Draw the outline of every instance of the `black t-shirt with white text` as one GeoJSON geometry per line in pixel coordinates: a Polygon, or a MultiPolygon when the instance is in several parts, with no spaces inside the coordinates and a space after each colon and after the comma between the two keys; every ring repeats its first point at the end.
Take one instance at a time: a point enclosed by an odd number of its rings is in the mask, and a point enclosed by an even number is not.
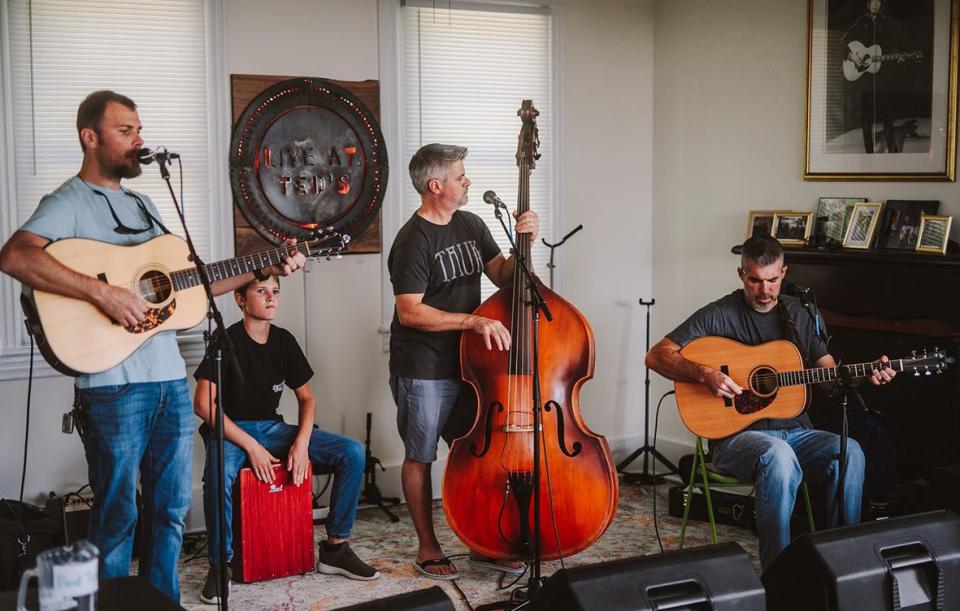
{"type": "MultiPolygon", "coordinates": [[[[480,278],[485,265],[501,252],[489,230],[479,217],[469,212],[457,210],[447,225],[434,224],[415,213],[401,228],[391,249],[388,264],[394,295],[409,294],[423,294],[422,303],[446,312],[471,313],[480,305],[480,278]]],[[[460,378],[458,352],[460,331],[428,332],[401,325],[395,308],[391,329],[390,374],[394,376],[422,379],[460,378]]]]}
{"type": "MultiPolygon", "coordinates": [[[[234,421],[251,420],[282,420],[277,411],[284,384],[294,390],[311,380],[313,372],[294,336],[287,330],[271,325],[266,344],[259,344],[246,333],[242,321],[230,326],[227,331],[233,342],[239,364],[245,378],[245,384],[241,386],[232,371],[226,358],[221,361],[222,382],[217,389],[221,394],[224,413],[234,421]]],[[[213,362],[208,355],[201,363],[194,374],[195,379],[213,380],[213,362]]]]}

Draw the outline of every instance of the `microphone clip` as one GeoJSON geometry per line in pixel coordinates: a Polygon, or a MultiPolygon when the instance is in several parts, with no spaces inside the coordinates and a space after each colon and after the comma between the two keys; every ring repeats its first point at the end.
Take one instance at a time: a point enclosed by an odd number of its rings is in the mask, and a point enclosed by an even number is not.
{"type": "Polygon", "coordinates": [[[178,153],[170,152],[166,148],[161,146],[153,150],[144,147],[140,149],[137,154],[139,160],[142,165],[146,165],[155,162],[162,166],[168,165],[172,160],[181,158],[178,153]]]}

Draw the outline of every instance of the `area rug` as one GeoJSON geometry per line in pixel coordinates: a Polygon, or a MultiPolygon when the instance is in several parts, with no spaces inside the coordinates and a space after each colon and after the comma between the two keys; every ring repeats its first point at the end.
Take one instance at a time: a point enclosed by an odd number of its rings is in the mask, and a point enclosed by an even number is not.
{"type": "MultiPolygon", "coordinates": [[[[526,583],[526,576],[512,589],[497,589],[499,572],[473,569],[464,558],[455,562],[462,576],[455,584],[422,577],[410,564],[417,550],[415,533],[405,506],[395,508],[401,522],[394,524],[377,508],[360,509],[350,543],[359,556],[376,567],[382,574],[378,580],[367,582],[352,581],[345,578],[314,573],[251,584],[231,584],[230,608],[239,610],[326,611],[437,585],[443,588],[458,610],[471,610],[481,605],[509,599],[513,589],[526,583]]],[[[627,484],[621,486],[618,510],[614,521],[599,541],[583,552],[564,560],[564,566],[572,567],[660,552],[653,520],[653,487],[627,484]]],[[[189,610],[212,609],[198,599],[208,569],[204,553],[190,561],[185,553],[180,566],[182,605],[189,610]]],[[[668,485],[657,486],[657,517],[664,550],[677,549],[680,520],[667,516],[668,485]]],[[[756,537],[749,531],[738,527],[720,526],[720,542],[735,541],[749,553],[754,565],[758,567],[756,537]]],[[[467,553],[467,549],[450,531],[438,502],[434,514],[436,531],[445,552],[450,555],[467,553]]],[[[691,521],[686,534],[685,548],[712,543],[707,523],[691,521]]],[[[561,568],[561,562],[555,561],[542,564],[542,575],[546,577],[561,568]]],[[[322,535],[322,527],[317,526],[315,535],[318,541],[322,535]]]]}

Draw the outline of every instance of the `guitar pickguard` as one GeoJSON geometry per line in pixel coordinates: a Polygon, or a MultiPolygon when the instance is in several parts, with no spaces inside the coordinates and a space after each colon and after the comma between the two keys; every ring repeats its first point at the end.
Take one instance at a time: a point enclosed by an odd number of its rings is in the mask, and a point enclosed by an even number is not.
{"type": "Polygon", "coordinates": [[[135,325],[131,325],[124,327],[128,332],[136,334],[147,332],[159,326],[172,316],[176,308],[176,299],[172,299],[168,304],[161,308],[151,308],[146,314],[146,320],[135,325]]]}
{"type": "Polygon", "coordinates": [[[742,394],[734,398],[734,406],[737,412],[742,415],[755,413],[769,406],[776,398],[776,392],[766,396],[760,396],[748,390],[744,390],[742,394]]]}

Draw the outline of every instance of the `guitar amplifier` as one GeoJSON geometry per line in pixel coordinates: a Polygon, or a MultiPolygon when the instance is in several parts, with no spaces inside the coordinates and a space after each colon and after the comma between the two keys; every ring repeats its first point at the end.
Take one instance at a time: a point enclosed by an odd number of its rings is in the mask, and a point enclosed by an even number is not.
{"type": "Polygon", "coordinates": [[[293,484],[292,475],[283,464],[274,465],[274,481],[270,484],[259,481],[250,468],[242,468],[234,488],[233,518],[232,522],[234,555],[232,563],[234,579],[243,582],[253,582],[309,572],[314,568],[314,545],[312,511],[312,475],[308,466],[307,477],[298,487],[293,484]]]}

